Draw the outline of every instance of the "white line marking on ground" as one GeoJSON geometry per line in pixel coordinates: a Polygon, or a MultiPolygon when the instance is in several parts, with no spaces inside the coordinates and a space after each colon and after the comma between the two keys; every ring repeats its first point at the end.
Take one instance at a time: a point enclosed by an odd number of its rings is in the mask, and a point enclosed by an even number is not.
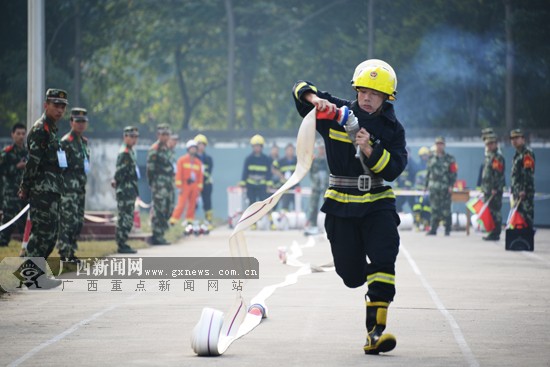
{"type": "Polygon", "coordinates": [[[522,251],[521,253],[526,257],[538,260],[548,265],[550,265],[550,261],[544,258],[539,255],[535,254],[536,253],[522,251]]]}
{"type": "Polygon", "coordinates": [[[457,322],[449,311],[445,307],[435,291],[427,281],[416,264],[416,263],[406,248],[401,244],[400,248],[403,252],[413,270],[420,279],[423,285],[430,295],[437,308],[447,320],[453,333],[455,340],[460,348],[467,362],[470,367],[479,367],[479,363],[476,359],[466,341],[457,322]]]}
{"type": "MultiPolygon", "coordinates": [[[[81,327],[97,319],[107,313],[111,311],[120,306],[120,304],[116,304],[106,308],[94,314],[88,318],[80,321],[72,326],[61,333],[46,341],[32,349],[24,355],[18,359],[9,364],[8,367],[14,367],[18,366],[22,363],[36,354],[43,349],[63,339],[81,327]]],[[[133,295],[127,298],[129,299],[133,298],[137,295],[133,295]]]]}

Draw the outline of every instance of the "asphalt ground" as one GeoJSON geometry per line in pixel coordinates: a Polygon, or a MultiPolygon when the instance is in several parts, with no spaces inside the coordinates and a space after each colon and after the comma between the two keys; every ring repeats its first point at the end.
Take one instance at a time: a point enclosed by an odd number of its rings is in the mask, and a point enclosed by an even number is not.
{"type": "MultiPolygon", "coordinates": [[[[299,231],[246,231],[250,254],[259,260],[261,278],[240,283],[236,280],[219,280],[217,292],[208,288],[208,279],[196,279],[193,283],[180,279],[170,280],[170,289],[161,290],[158,279],[143,279],[144,288],[138,288],[138,279],[124,280],[116,292],[109,280],[99,281],[97,291],[89,291],[87,281],[79,279],[52,290],[14,292],[0,297],[0,365],[21,366],[388,366],[550,366],[550,230],[538,230],[535,239],[535,253],[504,251],[504,239],[497,243],[482,241],[480,233],[453,232],[450,237],[428,237],[415,231],[401,231],[402,244],[397,263],[397,295],[388,312],[388,331],[397,336],[397,348],[390,353],[378,356],[364,355],[362,348],[365,337],[364,288],[347,289],[334,271],[316,272],[300,276],[295,284],[279,288],[268,298],[269,316],[255,330],[236,341],[221,357],[197,357],[190,348],[190,336],[204,306],[226,311],[235,300],[236,289],[242,284],[244,297],[249,300],[265,287],[283,282],[286,276],[296,272],[299,268],[280,262],[278,255],[279,247],[302,246],[301,262],[319,265],[331,262],[329,244],[323,236],[316,236],[312,243],[299,231]]],[[[185,238],[176,244],[139,250],[138,257],[199,257],[228,256],[229,229],[219,228],[207,236],[185,238]]]]}

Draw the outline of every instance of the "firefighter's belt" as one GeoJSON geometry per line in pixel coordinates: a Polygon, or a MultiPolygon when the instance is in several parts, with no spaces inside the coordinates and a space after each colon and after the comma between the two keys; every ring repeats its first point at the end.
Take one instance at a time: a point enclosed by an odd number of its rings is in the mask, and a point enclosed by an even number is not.
{"type": "Polygon", "coordinates": [[[335,176],[331,174],[329,177],[329,186],[335,188],[348,188],[357,189],[360,191],[370,191],[371,189],[380,187],[384,186],[382,178],[377,177],[373,177],[369,175],[361,175],[357,177],[335,176]]]}

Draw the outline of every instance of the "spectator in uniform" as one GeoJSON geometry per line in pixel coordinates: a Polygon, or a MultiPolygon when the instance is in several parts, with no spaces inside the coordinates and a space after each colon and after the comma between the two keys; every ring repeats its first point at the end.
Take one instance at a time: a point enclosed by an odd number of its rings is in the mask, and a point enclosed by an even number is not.
{"type": "Polygon", "coordinates": [[[116,164],[115,176],[111,184],[115,188],[118,214],[115,236],[118,250],[118,253],[132,254],[138,252],[127,244],[129,234],[133,226],[133,216],[136,198],[139,196],[138,185],[138,181],[141,175],[133,148],[137,142],[139,135],[137,127],[129,126],[124,128],[123,137],[123,143],[119,151],[116,164]]]}
{"type": "Polygon", "coordinates": [[[449,236],[451,231],[452,219],[451,207],[452,203],[452,192],[457,176],[458,167],[454,157],[445,151],[445,141],[444,137],[440,136],[435,138],[436,152],[428,159],[426,186],[429,192],[431,208],[432,208],[431,217],[431,229],[425,234],[430,235],[435,235],[440,222],[445,221],[445,236],[449,236]]]}
{"type": "MultiPolygon", "coordinates": [[[[0,182],[4,182],[0,187],[3,213],[2,218],[2,224],[7,223],[19,213],[27,203],[20,199],[17,195],[27,159],[28,159],[28,152],[25,146],[26,126],[21,123],[16,123],[12,128],[11,132],[12,144],[4,148],[0,154],[0,182]]],[[[0,247],[8,246],[13,231],[23,233],[25,224],[26,215],[22,215],[18,221],[0,232],[0,247]]]]}
{"type": "Polygon", "coordinates": [[[535,155],[531,148],[526,145],[524,133],[521,129],[513,129],[510,134],[511,145],[516,149],[513,159],[511,177],[511,192],[514,206],[518,203],[518,213],[522,216],[526,223],[527,227],[533,228],[534,224],[534,206],[535,184],[534,180],[535,166],[535,155]]]}
{"type": "Polygon", "coordinates": [[[503,156],[498,149],[498,141],[496,135],[493,134],[485,136],[484,140],[486,148],[485,161],[482,173],[481,190],[484,195],[485,202],[490,201],[488,208],[493,219],[495,227],[487,236],[483,237],[483,240],[494,241],[499,241],[502,227],[502,217],[501,213],[503,192],[505,181],[504,177],[505,161],[503,156]]]}
{"type": "Polygon", "coordinates": [[[90,170],[90,152],[88,146],[88,139],[82,134],[87,130],[88,124],[87,109],[75,107],[71,109],[71,116],[70,121],[71,131],[66,134],[61,140],[61,147],[65,151],[67,158],[67,168],[63,171],[64,185],[64,192],[61,198],[61,215],[59,239],[57,245],[60,256],[63,260],[73,262],[79,262],[75,254],[78,247],[77,243],[77,239],[82,229],[84,220],[85,203],[87,176],[90,170]]]}
{"type": "Polygon", "coordinates": [[[172,212],[172,207],[174,188],[174,168],[171,159],[172,154],[169,145],[171,130],[168,124],[159,124],[157,127],[157,141],[152,145],[148,151],[146,168],[147,180],[151,189],[152,197],[152,216],[151,220],[152,228],[152,236],[149,240],[150,245],[168,245],[169,243],[164,237],[165,233],[169,227],[168,221],[172,212]]]}

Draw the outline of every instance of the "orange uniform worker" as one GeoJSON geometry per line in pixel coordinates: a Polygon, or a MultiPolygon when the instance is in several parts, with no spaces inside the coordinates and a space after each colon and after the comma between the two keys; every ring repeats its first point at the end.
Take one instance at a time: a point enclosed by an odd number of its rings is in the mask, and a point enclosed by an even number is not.
{"type": "Polygon", "coordinates": [[[174,224],[180,219],[186,205],[187,209],[185,220],[188,222],[193,222],[195,215],[196,203],[203,187],[203,169],[201,161],[197,156],[197,142],[194,140],[189,140],[186,145],[187,150],[187,154],[179,158],[176,165],[176,177],[175,179],[176,187],[180,190],[177,204],[170,219],[170,223],[174,224]]]}

